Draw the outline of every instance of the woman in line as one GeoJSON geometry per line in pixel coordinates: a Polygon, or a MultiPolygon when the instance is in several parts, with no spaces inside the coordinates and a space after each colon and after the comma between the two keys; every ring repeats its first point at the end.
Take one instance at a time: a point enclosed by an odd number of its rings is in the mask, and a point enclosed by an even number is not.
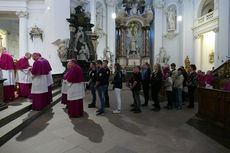
{"type": "Polygon", "coordinates": [[[114,67],[115,69],[115,74],[114,78],[112,82],[114,91],[115,91],[115,93],[117,101],[117,109],[112,112],[115,114],[119,114],[121,111],[121,95],[120,95],[122,87],[122,75],[121,68],[120,64],[116,63],[114,67]]]}
{"type": "Polygon", "coordinates": [[[159,93],[162,85],[162,73],[160,64],[155,64],[154,67],[154,71],[151,78],[151,93],[152,99],[154,102],[154,108],[152,110],[157,112],[160,111],[160,106],[158,96],[159,93]]]}

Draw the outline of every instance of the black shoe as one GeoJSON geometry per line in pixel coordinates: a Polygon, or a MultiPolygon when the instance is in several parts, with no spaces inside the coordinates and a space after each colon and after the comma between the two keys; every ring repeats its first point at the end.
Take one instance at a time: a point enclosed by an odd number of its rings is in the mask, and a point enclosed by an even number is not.
{"type": "Polygon", "coordinates": [[[169,106],[164,106],[165,109],[169,109],[169,106]]]}
{"type": "Polygon", "coordinates": [[[161,111],[160,110],[160,107],[156,107],[152,109],[152,111],[157,112],[161,111]]]}
{"type": "Polygon", "coordinates": [[[88,105],[88,108],[96,108],[96,105],[92,103],[88,105]]]}
{"type": "Polygon", "coordinates": [[[136,111],[137,109],[136,108],[133,108],[129,111],[136,111]]]}
{"type": "Polygon", "coordinates": [[[104,116],[104,112],[101,111],[96,114],[98,116],[104,116]]]}
{"type": "Polygon", "coordinates": [[[129,105],[132,107],[136,107],[136,105],[134,104],[129,105]]]}
{"type": "Polygon", "coordinates": [[[143,104],[140,106],[144,107],[148,106],[148,104],[143,104]]]}
{"type": "Polygon", "coordinates": [[[101,109],[98,109],[96,112],[96,113],[101,112],[101,109]]]}
{"type": "Polygon", "coordinates": [[[138,109],[133,112],[135,113],[139,113],[143,112],[139,109],[138,109]]]}

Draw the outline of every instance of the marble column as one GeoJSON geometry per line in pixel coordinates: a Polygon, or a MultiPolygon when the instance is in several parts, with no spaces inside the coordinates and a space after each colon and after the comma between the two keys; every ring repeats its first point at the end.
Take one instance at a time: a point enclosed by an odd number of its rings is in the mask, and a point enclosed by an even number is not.
{"type": "Polygon", "coordinates": [[[26,52],[28,52],[28,39],[27,35],[28,37],[27,26],[27,19],[29,14],[27,13],[29,12],[23,11],[19,11],[21,12],[16,12],[16,14],[19,18],[19,57],[23,57],[26,52]]]}
{"type": "MultiPolygon", "coordinates": [[[[107,12],[106,11],[107,17],[106,23],[107,27],[106,25],[107,32],[106,43],[106,47],[109,47],[110,50],[113,55],[115,55],[115,28],[116,28],[115,24],[115,20],[116,19],[112,18],[112,14],[115,13],[116,13],[115,6],[116,8],[117,1],[115,0],[106,0],[106,4],[107,12]]],[[[114,57],[113,62],[115,62],[115,56],[112,57],[114,57]]]]}
{"type": "Polygon", "coordinates": [[[197,69],[202,69],[201,64],[201,36],[197,35],[198,36],[194,36],[195,51],[194,53],[195,59],[194,58],[195,64],[197,67],[197,69]]]}
{"type": "Polygon", "coordinates": [[[149,57],[149,32],[150,28],[148,27],[146,27],[145,34],[145,56],[148,57],[149,57]]]}
{"type": "Polygon", "coordinates": [[[122,26],[121,29],[121,34],[120,47],[121,45],[120,53],[120,57],[121,57],[125,56],[125,52],[126,48],[125,47],[125,36],[126,30],[125,26],[122,26]]]}
{"type": "Polygon", "coordinates": [[[94,25],[93,30],[92,30],[93,32],[96,25],[96,5],[96,0],[90,0],[90,5],[91,19],[91,24],[94,24],[95,26],[94,25]]]}

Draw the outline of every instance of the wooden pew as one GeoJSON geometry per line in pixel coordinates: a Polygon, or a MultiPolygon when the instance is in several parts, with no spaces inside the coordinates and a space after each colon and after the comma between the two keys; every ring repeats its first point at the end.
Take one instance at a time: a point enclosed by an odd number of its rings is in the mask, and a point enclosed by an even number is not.
{"type": "Polygon", "coordinates": [[[199,106],[198,111],[197,117],[198,116],[212,122],[213,123],[224,128],[225,129],[230,131],[230,92],[227,92],[222,90],[214,89],[198,88],[197,90],[198,102],[199,106]]]}

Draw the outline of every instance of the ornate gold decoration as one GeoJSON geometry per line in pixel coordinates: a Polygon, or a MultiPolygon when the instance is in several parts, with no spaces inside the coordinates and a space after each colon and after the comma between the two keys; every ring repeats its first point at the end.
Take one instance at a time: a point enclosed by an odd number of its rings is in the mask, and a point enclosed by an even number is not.
{"type": "Polygon", "coordinates": [[[185,63],[185,67],[186,71],[187,71],[190,65],[190,61],[188,56],[186,56],[185,63]]]}
{"type": "Polygon", "coordinates": [[[213,49],[209,55],[209,63],[213,64],[214,62],[214,52],[213,49]]]}
{"type": "Polygon", "coordinates": [[[40,28],[35,25],[33,28],[32,26],[32,28],[29,34],[30,34],[30,39],[33,41],[34,38],[40,38],[43,42],[43,32],[40,28]]]}

